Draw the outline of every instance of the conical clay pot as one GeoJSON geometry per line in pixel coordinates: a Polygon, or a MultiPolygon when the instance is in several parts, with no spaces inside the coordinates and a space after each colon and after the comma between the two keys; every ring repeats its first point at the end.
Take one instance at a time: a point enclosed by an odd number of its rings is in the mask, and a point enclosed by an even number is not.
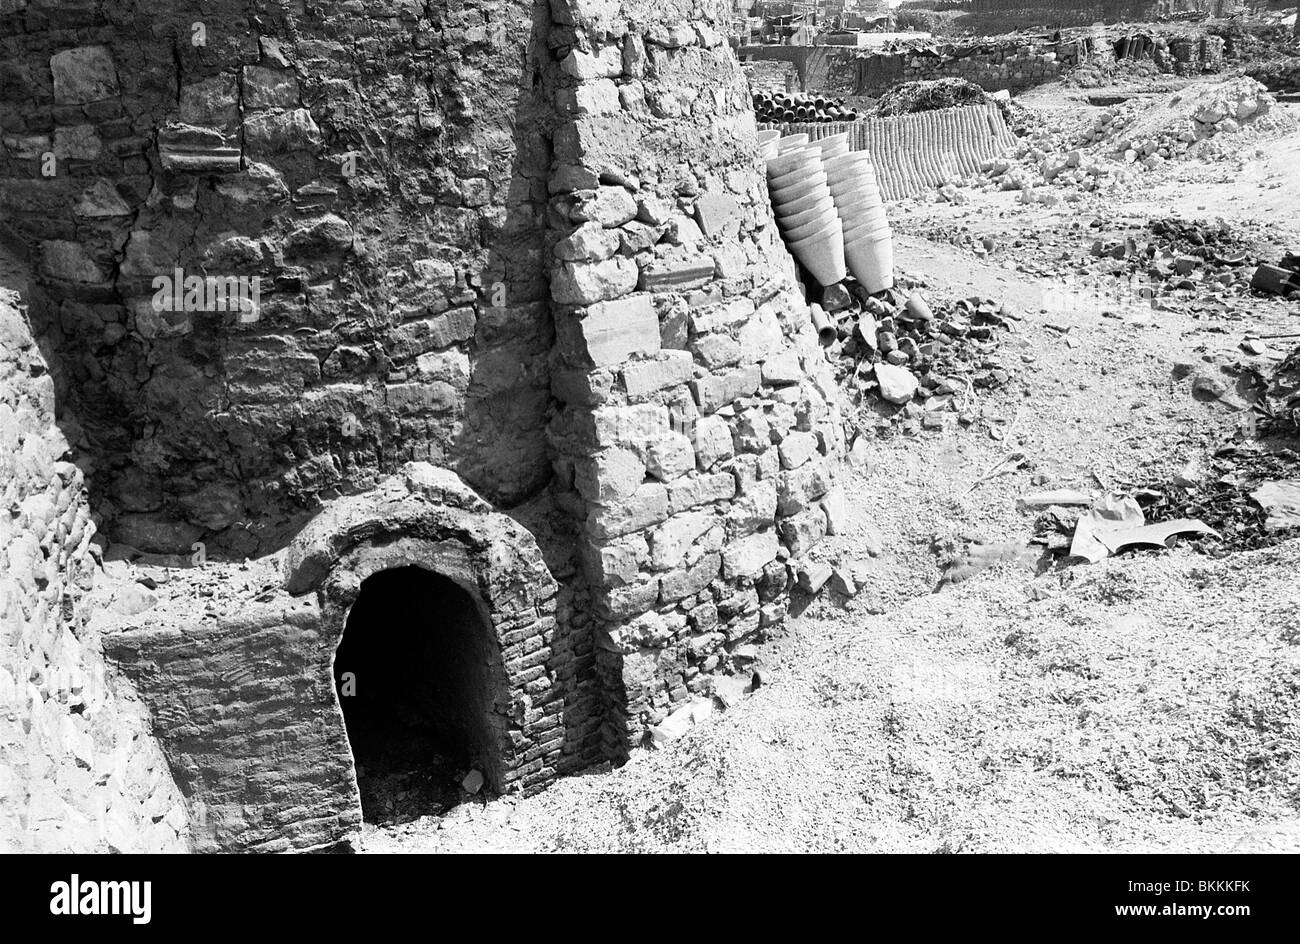
{"type": "Polygon", "coordinates": [[[787,244],[793,254],[823,287],[831,285],[843,280],[847,273],[845,263],[843,237],[837,221],[813,235],[787,244]]]}
{"type": "Polygon", "coordinates": [[[844,249],[847,264],[854,276],[864,287],[866,291],[873,294],[893,286],[893,261],[892,234],[887,232],[868,238],[853,238],[844,249]]]}

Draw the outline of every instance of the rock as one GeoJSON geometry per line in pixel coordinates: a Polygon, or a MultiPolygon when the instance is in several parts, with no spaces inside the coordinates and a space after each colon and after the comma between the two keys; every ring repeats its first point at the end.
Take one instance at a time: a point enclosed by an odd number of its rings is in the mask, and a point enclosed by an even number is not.
{"type": "Polygon", "coordinates": [[[484,775],[478,770],[474,769],[469,772],[461,781],[461,786],[469,794],[474,795],[478,793],[483,787],[485,783],[484,775]]]}
{"type": "Polygon", "coordinates": [[[740,576],[753,577],[759,574],[767,563],[777,558],[780,546],[775,532],[770,530],[756,533],[735,541],[723,548],[723,576],[730,580],[740,576]]]}
{"type": "Polygon", "coordinates": [[[829,563],[821,562],[810,562],[802,565],[799,569],[797,581],[799,588],[811,594],[816,594],[833,577],[834,569],[829,563]]]}
{"type": "Polygon", "coordinates": [[[54,102],[59,105],[80,104],[102,101],[119,95],[119,87],[116,69],[109,50],[103,46],[87,46],[66,50],[51,57],[50,66],[53,79],[54,102]]]}
{"type": "Polygon", "coordinates": [[[696,467],[696,455],[691,443],[684,435],[668,432],[650,446],[647,452],[645,465],[650,474],[661,481],[666,482],[679,478],[696,467]]]}
{"type": "Polygon", "coordinates": [[[840,311],[849,307],[852,303],[852,297],[843,283],[834,283],[824,289],[821,304],[825,311],[830,312],[840,311]]]}
{"type": "Polygon", "coordinates": [[[857,584],[851,571],[846,568],[840,567],[834,569],[829,581],[831,590],[836,593],[851,597],[856,594],[858,589],[857,584]]]}
{"type": "Polygon", "coordinates": [[[1197,399],[1205,401],[1220,401],[1228,395],[1228,390],[1224,383],[1215,377],[1207,375],[1199,375],[1193,379],[1191,386],[1192,395],[1197,399]]]}
{"type": "Polygon", "coordinates": [[[659,326],[652,303],[648,295],[636,295],[591,305],[580,318],[557,319],[556,331],[557,341],[566,358],[573,364],[592,364],[597,367],[617,365],[627,360],[634,354],[656,354],[660,347],[659,326]]]}
{"type": "Polygon", "coordinates": [[[865,436],[859,435],[855,439],[848,453],[848,461],[855,469],[865,470],[869,467],[870,459],[870,447],[865,436]]]}
{"type": "Polygon", "coordinates": [[[586,305],[614,299],[632,291],[636,286],[639,273],[636,263],[621,256],[595,263],[581,263],[565,262],[556,270],[551,283],[552,298],[560,304],[586,305]]]}
{"type": "Polygon", "coordinates": [[[751,690],[751,682],[736,676],[718,676],[714,678],[713,687],[714,696],[721,702],[724,708],[735,708],[751,690]]]}
{"type": "Polygon", "coordinates": [[[782,468],[787,470],[798,468],[818,453],[817,438],[811,433],[795,432],[786,436],[779,445],[779,454],[782,468]]]}
{"type": "Polygon", "coordinates": [[[880,391],[880,396],[886,401],[897,404],[904,404],[911,400],[919,385],[916,376],[906,368],[894,365],[877,363],[874,368],[875,375],[880,391]]]}
{"type": "Polygon", "coordinates": [[[570,214],[570,218],[579,222],[594,222],[605,228],[614,228],[630,221],[636,217],[638,210],[636,201],[623,187],[613,186],[601,186],[592,191],[582,193],[570,214]]]}

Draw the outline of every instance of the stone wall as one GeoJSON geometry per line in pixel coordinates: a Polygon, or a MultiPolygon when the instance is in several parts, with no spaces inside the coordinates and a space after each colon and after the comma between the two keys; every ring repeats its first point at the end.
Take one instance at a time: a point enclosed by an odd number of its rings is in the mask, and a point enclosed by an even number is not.
{"type": "Polygon", "coordinates": [[[0,1],[0,209],[28,248],[53,305],[35,329],[57,354],[52,366],[61,404],[79,415],[94,507],[111,539],[148,551],[188,554],[194,540],[235,559],[281,547],[323,496],[364,488],[412,458],[448,465],[492,500],[511,505],[543,489],[550,474],[543,435],[549,399],[545,357],[551,343],[541,246],[547,154],[529,62],[534,5],[524,0],[431,4],[384,0],[55,3],[45,0],[0,1]],[[231,311],[157,311],[154,278],[190,274],[260,278],[260,317],[248,323],[231,311]]]}
{"type": "Polygon", "coordinates": [[[17,294],[0,287],[0,481],[7,513],[0,517],[0,751],[0,851],[44,853],[98,851],[135,852],[177,851],[184,848],[187,826],[181,800],[151,733],[144,709],[123,681],[105,670],[97,632],[88,624],[89,608],[84,597],[97,575],[91,540],[94,533],[78,468],[68,461],[69,446],[54,420],[54,386],[43,356],[37,348],[17,294]]]}
{"type": "Polygon", "coordinates": [[[581,523],[580,548],[597,628],[606,700],[606,752],[616,759],[675,706],[710,687],[709,674],[742,665],[757,640],[781,626],[791,573],[786,561],[806,554],[835,522],[831,468],[843,445],[829,371],[771,216],[747,85],[721,34],[729,17],[727,3],[557,2],[550,42],[558,67],[549,74],[562,118],[554,137],[551,289],[557,338],[552,388],[562,405],[551,425],[559,502],[581,523]]]}
{"type": "Polygon", "coordinates": [[[1080,42],[1073,41],[1056,44],[1032,44],[1019,40],[966,48],[948,46],[920,48],[889,54],[880,54],[857,59],[857,94],[878,97],[894,85],[904,82],[956,78],[974,83],[989,91],[1007,90],[1018,91],[1057,80],[1064,71],[1077,65],[1087,54],[1080,42]]]}

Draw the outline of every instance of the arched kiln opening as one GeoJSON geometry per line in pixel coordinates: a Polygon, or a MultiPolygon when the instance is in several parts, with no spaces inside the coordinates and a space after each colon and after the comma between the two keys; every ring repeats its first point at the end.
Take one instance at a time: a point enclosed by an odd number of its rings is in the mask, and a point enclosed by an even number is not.
{"type": "Polygon", "coordinates": [[[461,783],[471,770],[483,773],[486,787],[499,788],[501,720],[492,710],[504,677],[493,630],[475,597],[452,580],[414,565],[378,571],[365,579],[350,610],[334,661],[334,681],[354,760],[364,820],[375,823],[400,822],[443,812],[465,796],[461,783]]]}

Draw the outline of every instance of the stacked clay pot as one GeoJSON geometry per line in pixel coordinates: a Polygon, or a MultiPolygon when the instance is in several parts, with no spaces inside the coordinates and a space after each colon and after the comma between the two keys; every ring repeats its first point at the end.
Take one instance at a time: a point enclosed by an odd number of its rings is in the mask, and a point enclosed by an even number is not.
{"type": "Polygon", "coordinates": [[[767,160],[769,191],[777,221],[787,248],[823,287],[844,280],[846,272],[841,225],[823,164],[821,142],[809,142],[807,135],[790,135],[777,142],[778,155],[767,160]]]}
{"type": "Polygon", "coordinates": [[[836,154],[823,162],[827,183],[841,223],[847,267],[868,292],[875,293],[893,287],[893,263],[892,234],[887,221],[882,197],[869,153],[864,150],[836,154]]]}

